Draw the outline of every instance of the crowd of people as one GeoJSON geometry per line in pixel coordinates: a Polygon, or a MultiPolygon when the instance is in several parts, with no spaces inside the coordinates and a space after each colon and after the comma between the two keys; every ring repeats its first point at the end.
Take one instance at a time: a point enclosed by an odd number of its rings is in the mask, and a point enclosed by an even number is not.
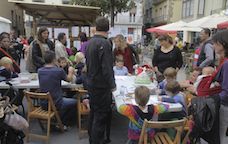
{"type": "MultiPolygon", "coordinates": [[[[110,142],[110,130],[112,111],[111,107],[112,103],[112,92],[116,90],[115,76],[130,76],[135,74],[134,69],[136,64],[140,64],[138,54],[134,48],[126,42],[125,36],[119,34],[112,40],[108,39],[109,23],[108,19],[100,17],[95,20],[96,30],[95,35],[88,41],[86,34],[82,32],[79,35],[81,46],[78,52],[74,53],[71,49],[66,48],[67,40],[65,33],[59,33],[57,39],[54,44],[48,37],[50,33],[46,27],[39,28],[36,40],[32,37],[28,40],[21,36],[19,41],[15,39],[15,34],[4,32],[0,34],[0,80],[7,80],[17,77],[20,72],[20,59],[25,57],[27,70],[33,73],[38,73],[39,84],[41,92],[50,92],[55,105],[60,114],[61,120],[65,126],[71,125],[75,118],[76,114],[76,99],[68,95],[64,98],[64,93],[61,88],[61,79],[72,83],[83,84],[84,88],[88,90],[88,96],[81,101],[90,109],[89,131],[89,140],[91,144],[101,144],[110,142]],[[108,134],[106,138],[103,137],[106,131],[108,134]],[[113,51],[113,43],[115,43],[115,48],[113,51]]],[[[173,38],[166,34],[160,36],[156,35],[156,49],[152,61],[152,72],[156,75],[155,79],[159,82],[154,94],[159,95],[158,100],[162,102],[175,103],[180,103],[182,106],[182,110],[178,112],[168,112],[168,106],[164,104],[151,105],[147,105],[152,91],[145,86],[140,86],[135,89],[135,100],[137,105],[124,104],[117,108],[119,112],[130,119],[128,134],[130,144],[134,144],[138,143],[144,119],[151,120],[155,114],[159,114],[158,119],[162,121],[166,120],[181,119],[187,116],[187,104],[184,91],[188,91],[197,96],[209,96],[213,94],[220,98],[220,143],[224,144],[228,143],[227,131],[228,121],[226,114],[228,114],[228,60],[228,30],[220,31],[211,37],[210,29],[204,28],[200,33],[200,39],[201,43],[197,50],[199,56],[194,70],[187,81],[177,82],[177,74],[183,64],[183,58],[177,42],[175,44],[173,38]],[[202,92],[205,89],[204,80],[211,82],[207,88],[210,93],[202,92]],[[215,61],[219,57],[219,64],[217,67],[215,61]]],[[[151,129],[148,131],[149,137],[153,138],[155,134],[155,130],[151,129]]],[[[42,101],[41,105],[43,109],[47,109],[47,103],[42,101]]]]}

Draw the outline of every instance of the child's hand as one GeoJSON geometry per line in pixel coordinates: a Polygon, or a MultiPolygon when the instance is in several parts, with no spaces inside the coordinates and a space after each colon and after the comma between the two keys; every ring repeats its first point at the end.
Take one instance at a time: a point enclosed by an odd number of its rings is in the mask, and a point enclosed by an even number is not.
{"type": "Polygon", "coordinates": [[[130,73],[128,73],[127,76],[132,76],[132,74],[130,73]]]}
{"type": "Polygon", "coordinates": [[[74,68],[70,66],[68,69],[68,72],[72,74],[76,73],[75,72],[75,69],[74,68]]]}
{"type": "Polygon", "coordinates": [[[83,102],[83,106],[84,105],[89,109],[90,109],[89,100],[90,99],[83,99],[82,104],[83,102]]]}
{"type": "Polygon", "coordinates": [[[156,89],[155,91],[156,95],[160,95],[161,91],[161,89],[156,89]]]}

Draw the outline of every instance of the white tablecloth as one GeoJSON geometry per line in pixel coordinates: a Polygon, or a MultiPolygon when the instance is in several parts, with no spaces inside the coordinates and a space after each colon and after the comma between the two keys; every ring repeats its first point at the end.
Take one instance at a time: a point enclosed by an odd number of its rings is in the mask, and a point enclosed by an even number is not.
{"type": "MultiPolygon", "coordinates": [[[[10,83],[15,87],[19,89],[38,89],[39,87],[39,81],[37,80],[32,80],[28,83],[20,83],[20,78],[15,78],[11,80],[10,83]]],[[[62,81],[62,88],[71,88],[82,87],[82,85],[74,84],[64,81],[62,81]]],[[[7,89],[10,87],[5,83],[7,82],[2,81],[4,82],[0,82],[0,89],[7,89]]]]}
{"type": "MultiPolygon", "coordinates": [[[[120,105],[125,104],[132,104],[136,105],[134,98],[131,98],[126,95],[121,97],[120,92],[121,87],[124,87],[125,89],[125,94],[130,93],[134,93],[134,89],[139,85],[134,83],[135,79],[135,76],[115,76],[116,86],[117,84],[117,90],[113,92],[114,100],[115,98],[116,107],[118,108],[120,105]]],[[[174,112],[181,111],[182,109],[182,105],[178,103],[175,104],[171,103],[164,103],[168,105],[169,105],[169,110],[167,111],[174,112]]],[[[157,96],[155,95],[151,95],[150,99],[148,103],[149,104],[155,104],[155,105],[159,103],[163,103],[165,102],[161,102],[157,100],[157,96]]],[[[144,85],[146,86],[150,89],[154,89],[156,88],[156,84],[154,83],[152,83],[148,85],[144,85]]]]}

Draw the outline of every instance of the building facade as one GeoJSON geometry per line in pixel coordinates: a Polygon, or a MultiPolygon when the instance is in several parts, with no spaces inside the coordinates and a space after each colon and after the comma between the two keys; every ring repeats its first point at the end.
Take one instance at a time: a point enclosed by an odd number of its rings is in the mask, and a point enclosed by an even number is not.
{"type": "Polygon", "coordinates": [[[182,3],[182,19],[187,22],[189,22],[205,16],[211,15],[216,13],[220,13],[223,10],[228,8],[228,5],[227,0],[193,0],[183,0],[182,3]]]}
{"type": "MultiPolygon", "coordinates": [[[[221,13],[221,11],[227,9],[228,7],[228,1],[226,0],[182,0],[182,20],[188,22],[190,22],[197,19],[207,16],[217,13],[221,13]]],[[[196,41],[196,40],[199,35],[199,33],[195,32],[187,32],[186,34],[188,38],[187,41],[191,43],[196,41]]]]}
{"type": "Polygon", "coordinates": [[[17,35],[24,34],[25,30],[24,29],[24,17],[23,10],[22,10],[16,6],[12,3],[9,3],[8,0],[1,0],[0,3],[0,16],[8,19],[12,22],[11,25],[11,29],[14,29],[17,35]]]}
{"type": "Polygon", "coordinates": [[[158,26],[173,22],[175,22],[181,19],[181,15],[180,11],[182,8],[182,0],[152,0],[152,26],[158,26]]]}
{"type": "Polygon", "coordinates": [[[132,1],[136,4],[135,5],[132,9],[127,12],[118,13],[115,17],[114,24],[114,28],[111,28],[111,32],[112,32],[111,36],[114,36],[119,33],[124,35],[127,39],[129,43],[133,43],[140,42],[141,40],[142,31],[143,21],[143,11],[142,4],[143,0],[134,0],[132,1]]]}

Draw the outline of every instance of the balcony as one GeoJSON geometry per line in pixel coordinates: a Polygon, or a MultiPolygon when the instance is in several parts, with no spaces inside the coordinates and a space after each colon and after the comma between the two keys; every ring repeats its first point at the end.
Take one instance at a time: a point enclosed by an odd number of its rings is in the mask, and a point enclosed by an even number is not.
{"type": "Polygon", "coordinates": [[[157,5],[167,0],[153,0],[152,4],[155,5],[157,5]]]}
{"type": "Polygon", "coordinates": [[[32,0],[32,2],[39,2],[44,3],[46,1],[44,0],[32,0]]]}
{"type": "Polygon", "coordinates": [[[169,16],[167,15],[161,15],[163,16],[154,17],[152,20],[153,24],[158,24],[167,23],[168,21],[169,16]]]}

